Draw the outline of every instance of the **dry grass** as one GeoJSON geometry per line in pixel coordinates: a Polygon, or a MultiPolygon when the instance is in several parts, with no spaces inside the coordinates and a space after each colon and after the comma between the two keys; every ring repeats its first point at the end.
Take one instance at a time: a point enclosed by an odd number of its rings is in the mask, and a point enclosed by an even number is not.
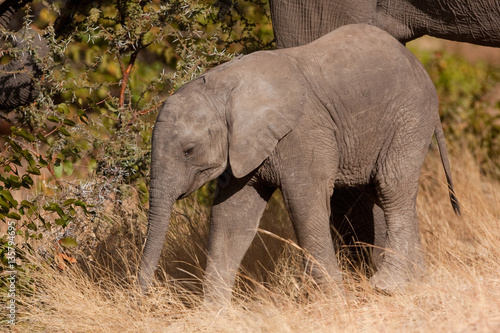
{"type": "MultiPolygon", "coordinates": [[[[442,169],[436,151],[429,155],[422,174],[418,205],[422,236],[426,253],[428,273],[424,279],[414,284],[404,293],[388,296],[375,293],[367,287],[365,279],[346,271],[346,286],[352,296],[347,303],[335,296],[322,294],[302,271],[299,252],[293,246],[262,233],[245,260],[245,268],[240,275],[233,305],[220,311],[211,311],[200,307],[199,278],[205,261],[203,251],[206,234],[206,211],[200,209],[196,212],[182,204],[170,230],[162,266],[168,274],[160,274],[160,282],[148,297],[141,299],[133,286],[137,262],[139,237],[126,237],[143,231],[144,221],[139,228],[129,225],[119,232],[111,231],[106,249],[95,249],[94,261],[74,267],[63,272],[47,267],[31,272],[33,293],[19,298],[19,331],[42,332],[321,332],[329,331],[438,332],[489,332],[500,331],[500,183],[482,178],[471,157],[465,154],[451,159],[455,182],[462,205],[463,217],[455,218],[447,196],[442,169]],[[259,265],[254,258],[260,258],[259,265]]],[[[267,214],[279,216],[267,219],[274,228],[262,227],[285,238],[291,237],[287,220],[272,211],[267,214]]]]}

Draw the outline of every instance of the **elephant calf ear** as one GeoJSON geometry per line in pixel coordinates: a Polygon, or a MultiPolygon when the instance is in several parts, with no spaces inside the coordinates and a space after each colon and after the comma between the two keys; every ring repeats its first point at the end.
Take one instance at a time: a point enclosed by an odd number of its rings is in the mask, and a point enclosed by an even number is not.
{"type": "Polygon", "coordinates": [[[238,68],[238,85],[232,90],[226,114],[228,119],[229,135],[229,162],[234,176],[238,178],[243,177],[255,169],[271,154],[279,140],[294,128],[303,114],[306,94],[306,83],[302,75],[290,61],[274,54],[274,52],[258,52],[241,59],[238,68]]]}

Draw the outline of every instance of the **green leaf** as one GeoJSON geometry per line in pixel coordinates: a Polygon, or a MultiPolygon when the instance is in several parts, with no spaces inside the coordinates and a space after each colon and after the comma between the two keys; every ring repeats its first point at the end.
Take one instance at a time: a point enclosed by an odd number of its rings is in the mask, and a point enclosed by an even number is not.
{"type": "Polygon", "coordinates": [[[19,129],[18,129],[14,132],[17,136],[21,136],[22,137],[29,142],[34,142],[35,140],[35,136],[27,132],[25,129],[21,128],[19,129]]]}
{"type": "Polygon", "coordinates": [[[57,164],[55,164],[53,168],[55,176],[58,178],[60,178],[62,176],[63,168],[63,164],[61,163],[57,164]]]}
{"type": "Polygon", "coordinates": [[[81,109],[78,109],[77,112],[77,114],[80,120],[81,121],[85,124],[88,124],[87,119],[88,121],[88,116],[86,114],[85,110],[81,109]]]}
{"type": "MultiPolygon", "coordinates": [[[[28,210],[26,215],[29,217],[31,217],[36,211],[38,207],[36,205],[31,207],[28,210]]],[[[50,230],[50,226],[48,229],[46,226],[46,229],[50,230]]],[[[45,226],[45,223],[44,224],[45,226]]]]}
{"type": "Polygon", "coordinates": [[[107,105],[108,110],[113,111],[111,112],[116,112],[119,111],[106,101],[105,102],[106,107],[107,105]]]}
{"type": "Polygon", "coordinates": [[[59,218],[55,220],[56,224],[64,227],[65,228],[68,224],[69,219],[70,219],[68,215],[65,216],[60,218],[59,218]]]}
{"type": "Polygon", "coordinates": [[[39,214],[37,214],[39,219],[43,224],[44,228],[50,231],[52,226],[50,223],[51,222],[46,222],[46,220],[39,214]]]}
{"type": "Polygon", "coordinates": [[[47,144],[48,142],[47,138],[43,135],[40,133],[38,133],[37,136],[38,139],[43,142],[47,144]]]}
{"type": "Polygon", "coordinates": [[[64,237],[66,238],[62,238],[59,242],[63,247],[72,248],[79,246],[75,239],[68,237],[64,237]]]}
{"type": "Polygon", "coordinates": [[[59,130],[58,131],[65,136],[67,136],[68,137],[72,135],[65,129],[67,128],[61,127],[57,129],[59,130]]]}
{"type": "Polygon", "coordinates": [[[74,169],[73,164],[70,160],[65,160],[63,163],[63,168],[65,173],[69,176],[71,176],[73,172],[74,169]]]}
{"type": "Polygon", "coordinates": [[[41,175],[40,169],[36,167],[34,167],[30,165],[27,169],[28,173],[34,174],[37,175],[41,175]]]}
{"type": "Polygon", "coordinates": [[[4,208],[8,211],[10,208],[10,207],[9,203],[4,200],[0,197],[0,206],[4,208]]]}
{"type": "Polygon", "coordinates": [[[22,183],[21,185],[26,188],[30,189],[31,187],[34,183],[33,179],[27,174],[26,174],[22,176],[22,183]]]}
{"type": "Polygon", "coordinates": [[[59,123],[60,121],[60,119],[58,117],[54,116],[50,116],[46,119],[48,120],[55,123],[59,123]]]}
{"type": "Polygon", "coordinates": [[[9,143],[10,147],[14,152],[18,153],[23,151],[23,149],[16,143],[12,140],[11,140],[7,143],[9,143]]]}
{"type": "Polygon", "coordinates": [[[65,124],[72,127],[73,126],[77,125],[76,124],[75,122],[69,119],[64,119],[63,122],[65,124]]]}
{"type": "Polygon", "coordinates": [[[63,206],[67,206],[75,202],[77,200],[75,199],[68,199],[63,202],[63,206]]]}
{"type": "Polygon", "coordinates": [[[48,164],[48,162],[40,156],[39,159],[39,163],[41,167],[46,167],[48,164]]]}
{"type": "Polygon", "coordinates": [[[11,218],[16,220],[20,220],[21,218],[21,216],[19,214],[12,212],[8,214],[7,213],[6,217],[11,218]]]}
{"type": "Polygon", "coordinates": [[[87,209],[87,207],[94,207],[93,205],[89,205],[80,200],[76,200],[74,203],[74,205],[82,208],[86,214],[92,214],[95,212],[89,212],[87,209]]]}
{"type": "Polygon", "coordinates": [[[82,207],[95,207],[92,205],[87,204],[80,200],[76,200],[74,203],[74,205],[82,207]]]}
{"type": "Polygon", "coordinates": [[[55,203],[50,203],[52,204],[42,207],[45,209],[43,210],[57,212],[59,216],[62,216],[60,217],[66,216],[66,215],[62,209],[59,205],[55,203]]]}
{"type": "Polygon", "coordinates": [[[18,176],[10,175],[9,178],[5,179],[5,178],[2,179],[6,186],[11,188],[16,189],[20,188],[22,186],[22,182],[21,182],[19,177],[18,176]]]}
{"type": "Polygon", "coordinates": [[[79,116],[80,122],[81,120],[84,124],[88,124],[87,119],[88,119],[86,115],[82,116],[79,116]]]}
{"type": "Polygon", "coordinates": [[[17,207],[18,203],[13,197],[9,191],[7,190],[2,190],[1,189],[0,194],[4,199],[10,203],[13,208],[17,207]]]}
{"type": "Polygon", "coordinates": [[[57,111],[63,114],[67,115],[71,112],[70,111],[67,105],[63,103],[62,103],[57,106],[57,111]]]}
{"type": "Polygon", "coordinates": [[[15,156],[11,158],[11,162],[16,165],[21,166],[22,166],[21,160],[20,157],[21,157],[18,153],[17,155],[13,155],[15,156]]]}
{"type": "Polygon", "coordinates": [[[27,207],[28,207],[28,208],[33,206],[34,205],[30,202],[26,200],[23,200],[21,203],[22,206],[27,207]]]}

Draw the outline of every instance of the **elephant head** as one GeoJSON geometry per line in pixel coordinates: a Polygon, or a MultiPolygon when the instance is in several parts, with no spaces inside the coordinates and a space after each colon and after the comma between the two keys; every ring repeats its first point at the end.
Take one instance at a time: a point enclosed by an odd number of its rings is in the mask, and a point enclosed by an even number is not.
{"type": "Polygon", "coordinates": [[[265,160],[274,149],[279,140],[294,128],[301,116],[305,99],[305,82],[297,75],[298,71],[289,66],[276,65],[284,61],[283,57],[279,58],[268,52],[259,52],[248,56],[236,59],[211,70],[204,75],[182,87],[165,102],[157,118],[153,134],[150,192],[150,207],[147,238],[139,273],[139,283],[143,292],[152,280],[166,234],[174,202],[189,195],[205,183],[216,178],[227,170],[237,178],[241,178],[249,174],[265,160]],[[277,91],[286,82],[288,89],[277,91]]]}

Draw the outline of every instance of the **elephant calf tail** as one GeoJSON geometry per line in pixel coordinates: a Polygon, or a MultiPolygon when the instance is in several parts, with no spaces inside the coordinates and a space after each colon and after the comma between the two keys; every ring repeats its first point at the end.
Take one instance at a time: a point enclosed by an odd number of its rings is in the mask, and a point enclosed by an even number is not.
{"type": "Polygon", "coordinates": [[[442,126],[439,120],[435,128],[435,135],[440,153],[442,163],[445,173],[447,181],[450,199],[453,208],[456,215],[461,216],[460,205],[456,196],[452,181],[451,170],[447,151],[446,144],[442,127],[442,126]]]}

